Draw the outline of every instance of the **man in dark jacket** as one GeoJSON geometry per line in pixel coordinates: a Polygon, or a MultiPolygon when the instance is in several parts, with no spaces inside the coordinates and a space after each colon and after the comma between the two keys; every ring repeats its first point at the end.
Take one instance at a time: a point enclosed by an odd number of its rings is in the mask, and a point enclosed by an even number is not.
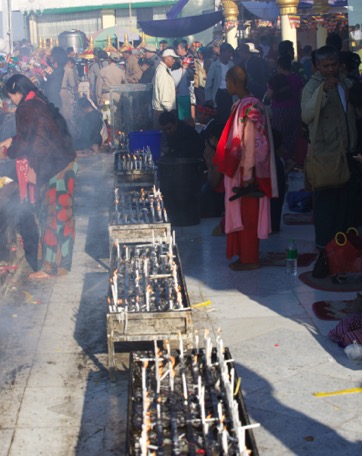
{"type": "Polygon", "coordinates": [[[160,125],[167,138],[167,142],[168,150],[167,155],[177,158],[202,158],[204,148],[204,144],[201,138],[194,128],[185,122],[177,119],[174,113],[170,112],[163,112],[159,118],[160,125]]]}

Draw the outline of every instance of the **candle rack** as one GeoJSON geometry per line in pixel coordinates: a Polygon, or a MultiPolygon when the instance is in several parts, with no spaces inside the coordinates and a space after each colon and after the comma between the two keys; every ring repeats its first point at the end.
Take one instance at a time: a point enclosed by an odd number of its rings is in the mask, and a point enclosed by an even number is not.
{"type": "Polygon", "coordinates": [[[259,456],[252,429],[260,424],[251,424],[247,413],[240,386],[240,381],[235,372],[235,367],[228,349],[223,347],[222,339],[218,338],[213,348],[208,333],[205,331],[204,348],[198,348],[198,342],[193,349],[185,350],[180,337],[178,350],[171,350],[169,342],[164,342],[162,349],[154,341],[154,350],[132,353],[130,366],[127,443],[127,456],[147,456],[151,454],[156,456],[183,455],[193,456],[201,454],[212,456],[259,456]]]}
{"type": "Polygon", "coordinates": [[[191,309],[178,251],[171,236],[168,243],[156,242],[145,244],[129,244],[125,245],[115,244],[112,251],[110,281],[108,296],[107,332],[109,365],[111,377],[113,377],[115,366],[115,342],[144,341],[152,340],[156,337],[161,340],[176,339],[180,336],[189,344],[192,327],[191,309]]]}
{"type": "Polygon", "coordinates": [[[152,155],[150,150],[147,147],[146,150],[139,150],[132,152],[121,150],[115,152],[114,157],[114,163],[115,185],[126,187],[153,185],[157,183],[157,168],[154,163],[152,155]]]}
{"type": "Polygon", "coordinates": [[[136,187],[126,190],[117,186],[113,192],[110,210],[109,233],[111,245],[115,242],[122,243],[133,243],[152,242],[153,239],[168,239],[171,234],[171,225],[168,220],[167,213],[165,208],[160,190],[154,186],[149,186],[145,187],[136,187]]]}

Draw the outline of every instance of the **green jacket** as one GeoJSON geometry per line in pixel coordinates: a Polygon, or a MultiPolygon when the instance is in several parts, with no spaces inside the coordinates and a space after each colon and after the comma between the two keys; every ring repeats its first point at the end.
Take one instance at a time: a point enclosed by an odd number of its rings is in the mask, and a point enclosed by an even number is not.
{"type": "MultiPolygon", "coordinates": [[[[344,110],[337,90],[331,91],[327,93],[323,93],[321,108],[314,149],[315,151],[322,150],[326,153],[329,150],[334,150],[340,145],[340,136],[342,135],[343,144],[347,153],[354,153],[357,145],[357,132],[356,117],[354,108],[348,101],[348,91],[353,82],[345,78],[340,81],[346,93],[347,107],[346,113],[344,110]]],[[[308,126],[309,132],[309,138],[311,139],[318,95],[319,91],[323,89],[324,79],[318,71],[311,78],[303,89],[301,102],[302,120],[308,126]]]]}

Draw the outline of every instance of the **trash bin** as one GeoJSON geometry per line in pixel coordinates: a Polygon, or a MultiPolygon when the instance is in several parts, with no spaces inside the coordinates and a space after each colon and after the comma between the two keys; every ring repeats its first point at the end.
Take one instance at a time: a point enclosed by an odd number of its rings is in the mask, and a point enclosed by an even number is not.
{"type": "Polygon", "coordinates": [[[130,152],[141,149],[145,148],[149,146],[152,154],[153,160],[156,163],[160,156],[161,150],[161,140],[162,132],[158,130],[146,130],[144,131],[132,132],[128,133],[129,144],[129,148],[130,152]]]}
{"type": "Polygon", "coordinates": [[[203,159],[199,158],[184,158],[162,157],[158,162],[158,174],[161,192],[163,196],[168,217],[171,223],[176,226],[185,226],[196,225],[200,223],[200,209],[203,159]]]}

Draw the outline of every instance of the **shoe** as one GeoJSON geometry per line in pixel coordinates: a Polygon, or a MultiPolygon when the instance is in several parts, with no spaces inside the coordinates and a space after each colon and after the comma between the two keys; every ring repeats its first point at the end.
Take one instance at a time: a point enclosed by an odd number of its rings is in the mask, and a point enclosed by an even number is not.
{"type": "Polygon", "coordinates": [[[229,263],[229,268],[234,271],[243,271],[254,270],[260,268],[260,263],[242,263],[238,260],[234,262],[230,264],[229,263]]]}
{"type": "Polygon", "coordinates": [[[313,278],[325,278],[329,275],[329,271],[326,252],[325,249],[321,249],[319,253],[316,261],[313,268],[312,275],[313,278]]]}

